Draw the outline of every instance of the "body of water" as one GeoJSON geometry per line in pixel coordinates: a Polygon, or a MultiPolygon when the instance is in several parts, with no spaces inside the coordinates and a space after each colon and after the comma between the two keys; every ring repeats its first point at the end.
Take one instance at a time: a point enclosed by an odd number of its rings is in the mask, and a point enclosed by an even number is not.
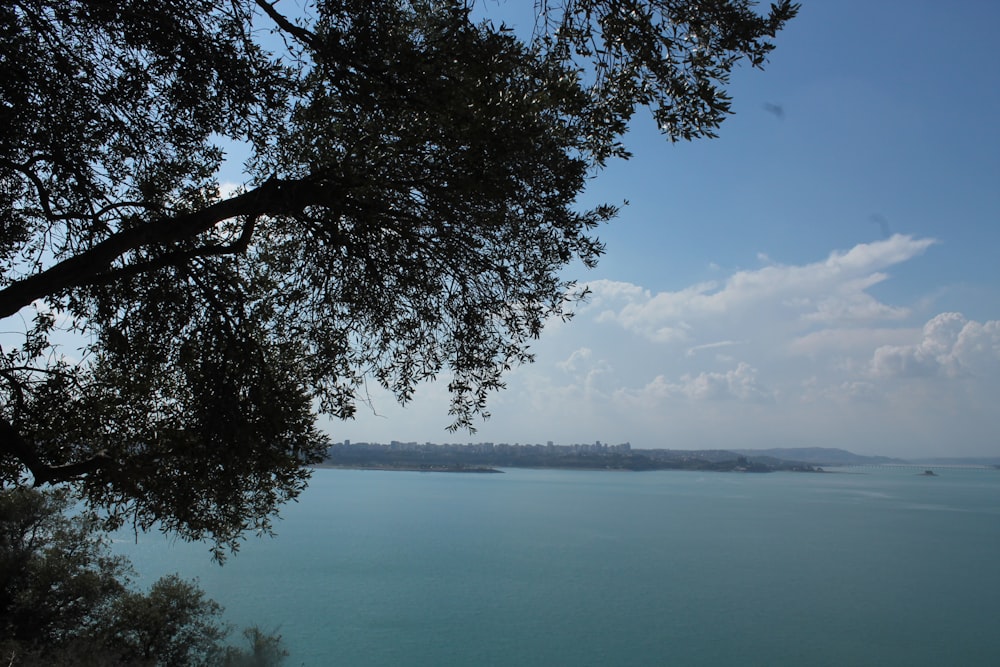
{"type": "Polygon", "coordinates": [[[227,609],[227,619],[238,625],[256,624],[281,633],[291,654],[288,664],[364,666],[529,665],[788,665],[797,667],[859,665],[994,665],[1000,655],[1000,471],[940,470],[938,477],[923,477],[908,469],[860,474],[772,474],[510,470],[501,475],[319,470],[299,502],[285,508],[274,539],[251,539],[222,568],[211,563],[207,546],[168,542],[158,535],[124,536],[115,547],[132,558],[144,584],[169,571],[193,578],[227,609]]]}

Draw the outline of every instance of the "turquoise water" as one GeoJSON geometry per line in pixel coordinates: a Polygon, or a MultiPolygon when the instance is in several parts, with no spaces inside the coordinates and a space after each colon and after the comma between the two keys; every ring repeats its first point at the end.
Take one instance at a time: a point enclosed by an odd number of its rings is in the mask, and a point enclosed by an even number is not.
{"type": "Polygon", "coordinates": [[[147,581],[169,571],[198,577],[203,588],[227,608],[227,618],[238,625],[257,623],[281,633],[291,652],[290,665],[795,665],[994,665],[1000,652],[1000,471],[941,470],[933,479],[902,471],[820,475],[657,472],[644,473],[514,470],[498,475],[318,470],[301,501],[286,508],[275,539],[252,539],[222,568],[210,563],[206,546],[167,542],[156,534],[118,543],[147,581]]]}

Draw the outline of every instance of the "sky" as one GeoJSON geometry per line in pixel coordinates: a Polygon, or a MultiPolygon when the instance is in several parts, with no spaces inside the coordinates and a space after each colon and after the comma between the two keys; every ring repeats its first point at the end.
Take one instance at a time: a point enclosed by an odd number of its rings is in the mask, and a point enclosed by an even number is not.
{"type": "MultiPolygon", "coordinates": [[[[1000,129],[1000,67],[994,33],[1000,22],[1000,3],[984,0],[955,4],[914,0],[806,0],[798,17],[783,32],[764,72],[744,67],[732,79],[735,114],[722,125],[719,138],[671,145],[641,113],[626,140],[634,159],[613,164],[593,180],[579,205],[629,202],[617,219],[598,231],[608,251],[596,270],[573,266],[566,273],[593,293],[569,323],[551,323],[533,347],[537,362],[510,372],[507,390],[492,396],[489,419],[474,434],[448,432],[446,383],[423,385],[405,409],[374,388],[371,408],[362,406],[355,421],[323,423],[333,441],[624,443],[640,448],[840,447],[862,454],[897,456],[1000,456],[1000,263],[1000,129]]],[[[498,7],[516,20],[515,6],[498,7]]]]}

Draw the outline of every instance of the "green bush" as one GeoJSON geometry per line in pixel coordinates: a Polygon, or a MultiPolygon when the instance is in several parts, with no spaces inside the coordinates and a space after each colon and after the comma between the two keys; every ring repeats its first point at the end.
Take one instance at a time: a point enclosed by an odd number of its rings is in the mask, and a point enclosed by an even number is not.
{"type": "Polygon", "coordinates": [[[96,515],[72,512],[73,500],[65,491],[44,492],[22,487],[0,491],[0,662],[7,665],[156,665],[184,667],[193,665],[262,666],[279,665],[286,655],[278,636],[269,635],[254,626],[243,633],[250,646],[246,649],[225,644],[232,628],[220,621],[222,607],[191,582],[172,574],[157,580],[146,594],[131,588],[133,571],[126,557],[112,555],[96,515]]]}

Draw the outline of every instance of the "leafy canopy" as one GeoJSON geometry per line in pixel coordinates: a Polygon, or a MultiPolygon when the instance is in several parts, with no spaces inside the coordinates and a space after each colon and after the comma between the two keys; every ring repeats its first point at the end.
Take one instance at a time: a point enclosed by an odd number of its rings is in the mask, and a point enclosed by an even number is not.
{"type": "Polygon", "coordinates": [[[405,402],[420,382],[443,374],[450,380],[452,428],[471,428],[510,366],[530,361],[529,344],[549,318],[570,316],[572,286],[560,272],[573,260],[592,266],[603,251],[593,231],[616,212],[610,205],[582,211],[573,204],[589,178],[609,159],[628,156],[620,140],[636,108],[648,107],[668,140],[712,136],[730,109],[724,87],[735,64],[763,65],[776,33],[798,8],[784,0],[762,13],[748,0],[541,0],[533,36],[523,39],[501,24],[477,21],[470,3],[457,0],[315,0],[293,17],[295,3],[266,0],[125,0],[11,0],[0,12],[0,313],[6,332],[0,340],[0,476],[4,484],[74,482],[92,506],[103,508],[111,526],[128,520],[235,547],[243,530],[266,530],[278,505],[298,494],[327,442],[315,426],[318,412],[349,419],[374,381],[405,402]],[[244,188],[223,196],[217,180],[226,145],[248,146],[244,188]]]}
{"type": "Polygon", "coordinates": [[[117,665],[223,666],[280,664],[286,655],[279,638],[249,627],[244,633],[250,644],[249,652],[223,643],[231,629],[218,620],[222,608],[195,585],[171,574],[155,582],[146,594],[131,589],[132,568],[124,557],[112,555],[94,514],[74,512],[70,496],[64,490],[44,492],[27,488],[0,490],[0,657],[9,665],[87,665],[106,667],[117,665]]]}

